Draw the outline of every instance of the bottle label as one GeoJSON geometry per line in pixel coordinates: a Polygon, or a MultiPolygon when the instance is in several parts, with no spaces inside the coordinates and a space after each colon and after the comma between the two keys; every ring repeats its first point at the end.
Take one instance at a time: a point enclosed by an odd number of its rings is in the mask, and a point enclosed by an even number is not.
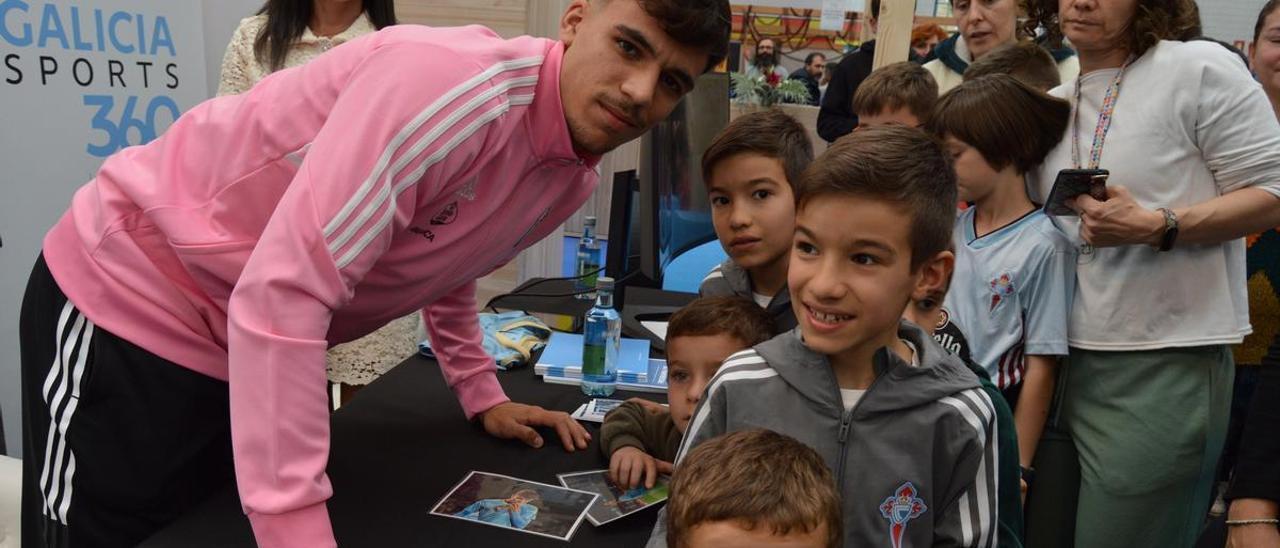
{"type": "Polygon", "coordinates": [[[585,344],[583,350],[583,358],[582,375],[605,375],[606,371],[605,356],[606,346],[601,344],[585,344]]]}

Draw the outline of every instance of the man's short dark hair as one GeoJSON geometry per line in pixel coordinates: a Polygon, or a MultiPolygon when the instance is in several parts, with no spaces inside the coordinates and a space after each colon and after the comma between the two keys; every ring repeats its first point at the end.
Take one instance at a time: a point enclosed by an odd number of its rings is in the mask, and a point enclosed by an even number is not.
{"type": "Polygon", "coordinates": [[[1025,173],[1041,163],[1046,155],[1060,142],[1067,128],[1071,107],[1067,101],[1050,96],[1006,74],[991,74],[963,82],[945,94],[938,102],[930,128],[941,137],[951,136],[977,149],[992,168],[999,170],[1012,164],[1020,173],[1025,173]]]}
{"type": "Polygon", "coordinates": [[[878,19],[879,14],[881,5],[881,0],[871,0],[870,3],[869,10],[867,13],[869,18],[874,19],[878,19]]]}
{"type": "Polygon", "coordinates": [[[826,526],[825,546],[833,548],[841,545],[843,533],[840,498],[831,472],[817,452],[797,440],[769,430],[754,429],[734,432],[709,440],[691,451],[676,470],[671,483],[667,514],[667,544],[673,548],[683,546],[693,528],[699,525],[728,521],[738,523],[751,530],[761,526],[774,535],[787,535],[794,532],[807,533],[826,526]]]}
{"type": "Polygon", "coordinates": [[[906,108],[919,120],[923,123],[928,121],[938,96],[938,86],[932,75],[918,64],[907,61],[887,65],[874,71],[859,85],[853,99],[853,112],[859,116],[868,116],[899,109],[906,108]]]}
{"type": "Polygon", "coordinates": [[[1047,91],[1061,84],[1061,77],[1056,63],[1049,52],[1030,40],[1022,40],[997,47],[970,64],[964,74],[965,81],[992,74],[1006,74],[1038,90],[1047,91]]]}
{"type": "Polygon", "coordinates": [[[899,126],[881,126],[861,129],[839,139],[819,157],[802,176],[796,192],[798,210],[815,200],[830,196],[850,196],[878,200],[901,206],[910,212],[911,270],[915,270],[950,245],[957,203],[956,177],[951,159],[937,138],[919,129],[899,126]]]}
{"type": "Polygon", "coordinates": [[[702,159],[703,182],[709,182],[716,165],[724,159],[740,153],[752,153],[779,160],[790,184],[794,187],[802,172],[814,160],[813,146],[803,125],[777,107],[746,114],[735,119],[718,134],[704,153],[702,159]]]}
{"type": "Polygon", "coordinates": [[[680,309],[670,317],[666,337],[668,341],[678,337],[726,335],[735,339],[749,347],[766,341],[773,336],[773,322],[764,309],[752,301],[738,296],[718,296],[697,299],[680,309]]]}
{"type": "Polygon", "coordinates": [[[804,63],[806,67],[812,64],[815,58],[822,57],[825,61],[826,55],[820,52],[812,52],[805,56],[804,63]]]}
{"type": "Polygon", "coordinates": [[[648,15],[656,20],[661,28],[679,44],[708,51],[709,57],[704,72],[710,70],[716,66],[726,57],[731,29],[731,13],[728,0],[635,0],[648,15]]]}

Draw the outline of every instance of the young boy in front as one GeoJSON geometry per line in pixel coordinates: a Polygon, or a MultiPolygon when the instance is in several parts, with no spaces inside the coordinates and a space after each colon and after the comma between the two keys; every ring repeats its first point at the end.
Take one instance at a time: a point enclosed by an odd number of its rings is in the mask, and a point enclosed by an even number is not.
{"type": "Polygon", "coordinates": [[[711,270],[701,283],[700,296],[736,295],[753,300],[773,317],[777,333],[795,328],[796,322],[786,288],[788,256],[794,225],[794,197],[792,185],[813,159],[813,150],[804,127],[793,118],[776,108],[745,115],[734,120],[718,135],[702,156],[702,170],[708,191],[715,233],[729,258],[711,270]]]}
{"type": "Polygon", "coordinates": [[[888,125],[895,125],[918,128],[925,127],[938,97],[938,87],[932,75],[918,64],[910,62],[900,62],[883,67],[871,73],[858,89],[853,100],[853,109],[859,120],[858,129],[888,125]]]}
{"type": "Polygon", "coordinates": [[[831,472],[814,450],[792,438],[769,430],[756,429],[734,432],[711,440],[692,451],[673,478],[665,520],[667,544],[677,548],[703,548],[775,546],[793,548],[837,548],[841,546],[842,528],[840,501],[831,472]]]}
{"type": "Polygon", "coordinates": [[[671,316],[667,329],[668,390],[669,411],[656,404],[647,405],[639,400],[628,401],[609,413],[604,420],[601,433],[601,448],[610,461],[610,476],[616,484],[628,489],[641,485],[652,488],[659,473],[669,473],[682,436],[707,383],[729,355],[768,340],[774,331],[772,321],[763,309],[746,299],[734,296],[698,298],[671,316]]]}
{"type": "Polygon", "coordinates": [[[955,163],[960,198],[973,205],[956,217],[954,239],[956,262],[953,284],[943,304],[945,312],[967,339],[973,361],[985,370],[1014,411],[1024,481],[1032,476],[1032,464],[1053,395],[1058,357],[1068,354],[1067,328],[1075,276],[1075,248],[1026,192],[1024,173],[1038,165],[1064,134],[1070,111],[1069,103],[1040,92],[1008,75],[996,74],[964,82],[939,99],[932,127],[944,140],[955,163]]]}
{"type": "Polygon", "coordinates": [[[929,333],[899,318],[909,302],[941,287],[954,259],[948,250],[957,196],[952,168],[940,142],[916,128],[878,127],[856,132],[837,141],[805,173],[797,189],[797,218],[788,281],[799,328],[729,357],[714,378],[687,431],[676,462],[706,440],[727,432],[760,427],[786,433],[815,449],[835,472],[836,485],[842,497],[845,546],[993,546],[995,541],[998,442],[994,409],[975,374],[933,340],[929,333]]]}

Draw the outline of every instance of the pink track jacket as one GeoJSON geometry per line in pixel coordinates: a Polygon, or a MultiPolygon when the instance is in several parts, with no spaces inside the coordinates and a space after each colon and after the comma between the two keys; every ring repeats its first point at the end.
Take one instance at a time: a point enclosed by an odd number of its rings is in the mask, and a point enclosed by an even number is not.
{"type": "Polygon", "coordinates": [[[43,254],[62,291],[95,324],[165,359],[229,383],[233,445],[240,496],[261,547],[335,545],[325,504],[332,491],[325,472],[330,440],[325,375],[325,348],[365,335],[390,320],[421,309],[446,378],[469,418],[505,400],[492,359],[481,350],[473,283],[555,229],[586,200],[597,182],[596,160],[575,154],[561,104],[559,81],[563,43],[527,37],[504,40],[483,27],[439,28],[396,26],[343,45],[305,65],[275,73],[244,94],[213,99],[190,109],[154,142],[120,151],[105,161],[95,178],[76,192],[70,208],[45,238],[43,254]]]}

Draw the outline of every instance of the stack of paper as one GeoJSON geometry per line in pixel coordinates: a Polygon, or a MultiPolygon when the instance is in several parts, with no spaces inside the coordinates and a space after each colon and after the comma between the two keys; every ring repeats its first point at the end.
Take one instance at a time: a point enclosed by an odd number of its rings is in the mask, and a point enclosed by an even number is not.
{"type": "MultiPolygon", "coordinates": [[[[650,392],[655,393],[667,393],[667,368],[665,360],[657,359],[649,359],[646,377],[653,381],[639,382],[629,382],[618,379],[617,390],[650,392]]],[[[581,377],[567,377],[547,374],[543,376],[543,380],[548,383],[568,385],[580,385],[582,381],[581,377]]]]}

